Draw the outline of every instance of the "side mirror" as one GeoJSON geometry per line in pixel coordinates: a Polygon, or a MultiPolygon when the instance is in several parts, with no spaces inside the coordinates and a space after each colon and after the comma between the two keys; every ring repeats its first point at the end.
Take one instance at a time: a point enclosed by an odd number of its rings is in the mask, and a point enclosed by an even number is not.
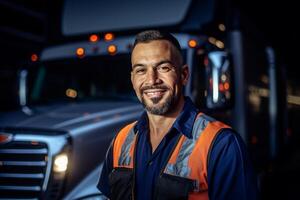
{"type": "Polygon", "coordinates": [[[205,72],[206,74],[206,104],[207,108],[212,109],[226,108],[232,106],[233,96],[233,88],[232,79],[231,66],[232,62],[228,53],[223,51],[215,51],[208,53],[207,60],[207,64],[205,72]]]}

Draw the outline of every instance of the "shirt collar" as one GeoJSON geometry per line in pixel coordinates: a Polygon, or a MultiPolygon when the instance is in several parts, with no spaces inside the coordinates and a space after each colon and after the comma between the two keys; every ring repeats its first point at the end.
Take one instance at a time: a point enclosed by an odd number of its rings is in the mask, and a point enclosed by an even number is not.
{"type": "MultiPolygon", "coordinates": [[[[192,101],[189,97],[185,97],[185,101],[184,106],[181,112],[175,121],[171,129],[175,129],[180,133],[184,134],[187,138],[192,138],[192,131],[194,122],[198,113],[198,109],[195,106],[192,101]]],[[[137,132],[143,133],[148,130],[148,120],[147,113],[145,110],[138,120],[134,128],[135,132],[139,131],[137,132]]]]}

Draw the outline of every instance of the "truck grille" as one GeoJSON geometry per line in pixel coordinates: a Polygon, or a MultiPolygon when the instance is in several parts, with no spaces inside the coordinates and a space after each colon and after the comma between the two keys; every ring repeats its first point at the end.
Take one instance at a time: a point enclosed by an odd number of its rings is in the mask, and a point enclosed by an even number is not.
{"type": "Polygon", "coordinates": [[[42,195],[42,189],[45,177],[47,162],[48,149],[46,143],[36,142],[18,141],[14,141],[9,143],[0,145],[0,199],[40,199],[42,195]]]}

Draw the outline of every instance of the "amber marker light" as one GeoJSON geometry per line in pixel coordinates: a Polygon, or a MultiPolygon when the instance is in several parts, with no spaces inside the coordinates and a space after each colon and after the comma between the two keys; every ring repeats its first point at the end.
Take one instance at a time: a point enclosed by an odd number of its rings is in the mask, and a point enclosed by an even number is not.
{"type": "Polygon", "coordinates": [[[228,82],[227,82],[225,83],[224,84],[224,88],[225,90],[229,90],[230,86],[228,82]]]}
{"type": "Polygon", "coordinates": [[[89,41],[94,43],[98,41],[99,39],[99,38],[96,34],[92,34],[89,39],[89,41]]]}
{"type": "Polygon", "coordinates": [[[76,98],[77,96],[77,91],[73,89],[70,89],[70,88],[66,90],[66,96],[70,97],[71,98],[76,98]]]}
{"type": "Polygon", "coordinates": [[[193,39],[192,39],[188,41],[188,44],[190,48],[195,48],[197,45],[197,41],[193,39]]]}
{"type": "Polygon", "coordinates": [[[81,58],[84,56],[85,52],[84,48],[80,48],[82,47],[78,48],[77,47],[76,54],[77,56],[81,58]]]}
{"type": "Polygon", "coordinates": [[[109,45],[107,49],[108,53],[112,55],[116,53],[117,52],[117,48],[116,45],[109,45]]]}
{"type": "Polygon", "coordinates": [[[104,37],[104,40],[107,41],[112,41],[114,39],[114,35],[111,33],[106,33],[104,37]]]}
{"type": "Polygon", "coordinates": [[[38,59],[38,58],[37,54],[32,54],[31,56],[31,60],[32,62],[36,62],[38,59]]]}

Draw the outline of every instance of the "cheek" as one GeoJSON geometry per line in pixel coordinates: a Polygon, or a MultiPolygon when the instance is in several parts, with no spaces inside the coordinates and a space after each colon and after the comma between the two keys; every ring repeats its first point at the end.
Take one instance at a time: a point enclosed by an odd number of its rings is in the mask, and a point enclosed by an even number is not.
{"type": "Polygon", "coordinates": [[[140,85],[140,81],[134,78],[132,80],[132,84],[133,88],[137,94],[138,92],[139,94],[139,90],[141,83],[140,85]]]}
{"type": "Polygon", "coordinates": [[[170,88],[171,86],[174,91],[176,87],[177,88],[180,83],[179,77],[175,75],[171,76],[169,76],[164,79],[164,83],[168,85],[170,88]]]}

